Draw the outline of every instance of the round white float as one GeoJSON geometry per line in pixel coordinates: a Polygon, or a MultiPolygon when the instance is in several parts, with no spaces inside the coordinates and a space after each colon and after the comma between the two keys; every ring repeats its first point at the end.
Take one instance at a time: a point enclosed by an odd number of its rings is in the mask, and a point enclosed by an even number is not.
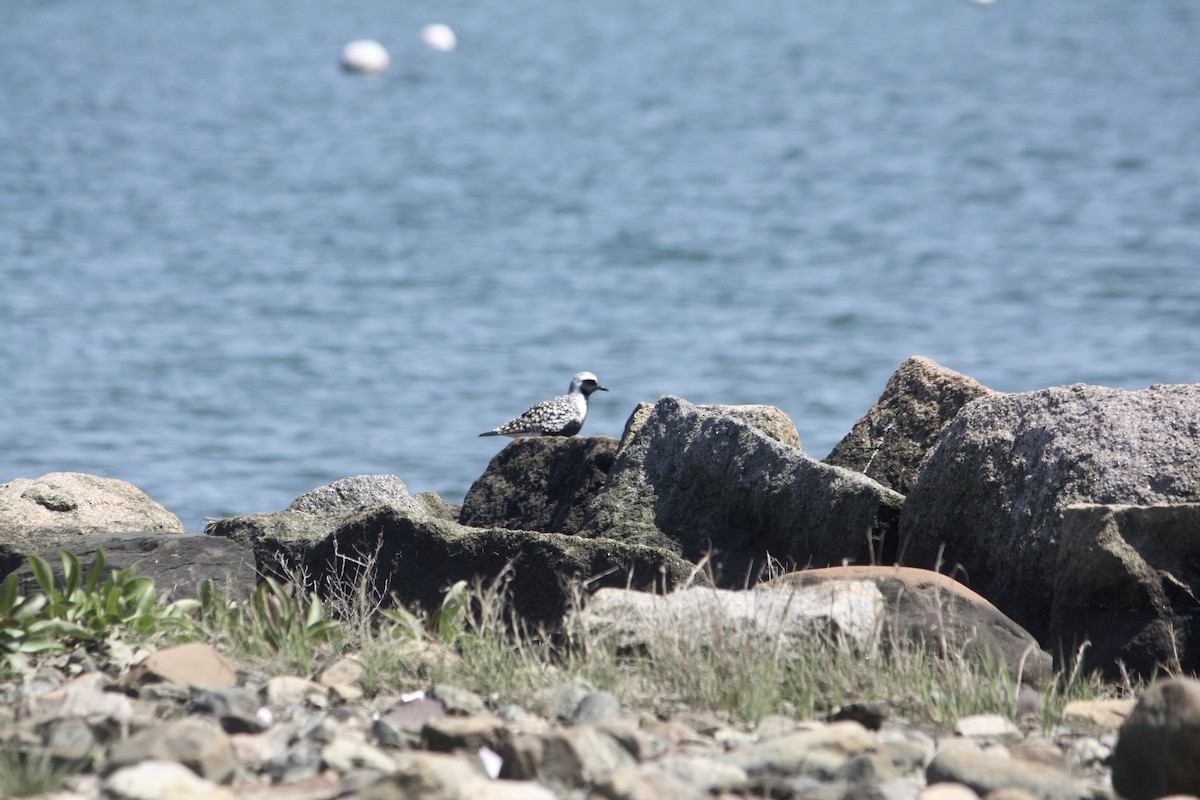
{"type": "Polygon", "coordinates": [[[421,31],[421,37],[424,43],[432,49],[440,51],[450,51],[455,49],[457,43],[456,34],[449,26],[442,24],[431,24],[423,27],[421,31]]]}
{"type": "Polygon", "coordinates": [[[387,71],[390,61],[387,50],[376,40],[353,40],[344,46],[342,53],[342,65],[345,70],[367,74],[377,74],[387,71]]]}

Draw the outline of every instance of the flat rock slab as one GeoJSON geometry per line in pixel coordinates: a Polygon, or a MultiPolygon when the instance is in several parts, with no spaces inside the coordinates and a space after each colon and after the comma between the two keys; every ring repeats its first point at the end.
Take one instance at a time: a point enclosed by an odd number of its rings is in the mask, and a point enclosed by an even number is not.
{"type": "MultiPolygon", "coordinates": [[[[214,539],[197,535],[165,535],[161,533],[114,533],[73,536],[48,549],[33,551],[51,567],[57,581],[63,576],[60,549],[68,549],[77,556],[84,571],[90,568],[99,552],[103,553],[106,571],[136,569],[137,576],[153,578],[159,599],[197,598],[202,582],[209,580],[218,594],[227,592],[234,597],[247,596],[257,585],[253,552],[249,549],[231,540],[214,539]]],[[[39,589],[22,553],[19,568],[15,569],[20,577],[22,589],[27,593],[39,589]]],[[[0,563],[0,578],[7,572],[0,563]]]]}
{"type": "Polygon", "coordinates": [[[642,647],[652,653],[661,648],[698,648],[705,643],[720,642],[726,647],[759,646],[766,640],[810,640],[815,636],[844,637],[861,645],[870,645],[881,626],[884,606],[883,595],[868,581],[840,581],[805,587],[774,586],[747,591],[737,591],[697,587],[663,595],[617,589],[602,589],[591,598],[577,619],[588,638],[613,644],[620,648],[642,647]]]}

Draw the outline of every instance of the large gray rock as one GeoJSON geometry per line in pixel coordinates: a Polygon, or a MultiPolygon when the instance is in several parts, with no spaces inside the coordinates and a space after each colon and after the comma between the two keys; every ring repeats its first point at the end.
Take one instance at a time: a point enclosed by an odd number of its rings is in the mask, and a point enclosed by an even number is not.
{"type": "Polygon", "coordinates": [[[893,373],[880,397],[823,461],[829,464],[859,471],[887,487],[906,495],[916,481],[921,462],[935,443],[941,431],[968,402],[993,391],[968,377],[945,368],[923,356],[911,356],[893,373]]]}
{"type": "Polygon", "coordinates": [[[1050,641],[1063,643],[1065,652],[1072,652],[1085,641],[1091,644],[1082,651],[1084,670],[1101,669],[1114,678],[1119,676],[1119,665],[1147,677],[1161,664],[1192,673],[1200,671],[1200,512],[1200,503],[1164,506],[1078,505],[1065,508],[1062,539],[1059,546],[1050,621],[1050,641]]]}
{"type": "Polygon", "coordinates": [[[944,431],[925,462],[917,482],[908,495],[901,520],[902,560],[907,565],[934,568],[940,563],[1045,643],[1057,553],[1066,506],[1079,503],[1168,504],[1200,500],[1200,385],[1160,385],[1136,392],[1075,384],[1022,394],[982,396],[964,407],[944,431]]]}
{"type": "Polygon", "coordinates": [[[313,489],[298,497],[284,511],[260,513],[210,521],[205,528],[204,534],[232,538],[253,549],[257,568],[263,573],[288,579],[281,571],[282,566],[306,566],[313,548],[325,539],[333,529],[367,509],[390,507],[419,518],[433,516],[429,510],[431,504],[410,496],[404,483],[398,477],[387,475],[360,475],[341,479],[330,484],[313,489]]]}
{"type": "Polygon", "coordinates": [[[502,576],[511,608],[533,624],[557,625],[573,601],[571,579],[589,579],[589,591],[612,585],[662,591],[692,580],[692,565],[667,550],[604,539],[584,539],[562,534],[471,528],[393,504],[331,514],[306,514],[287,510],[273,514],[258,514],[213,521],[206,527],[206,535],[231,538],[253,549],[259,571],[282,576],[303,572],[327,596],[354,590],[364,564],[374,563],[374,572],[366,577],[376,596],[431,610],[438,608],[447,589],[459,580],[491,582],[502,576]]]}
{"type": "Polygon", "coordinates": [[[136,487],[124,481],[75,472],[54,472],[35,479],[17,478],[0,486],[0,539],[30,551],[40,537],[57,534],[64,535],[109,532],[149,532],[184,533],[185,527],[179,519],[136,487]]]}
{"type": "Polygon", "coordinates": [[[1019,676],[1027,682],[1036,684],[1050,675],[1053,665],[1051,655],[1043,650],[1032,636],[984,598],[950,577],[932,571],[906,567],[846,566],[796,572],[773,579],[768,585],[801,587],[852,581],[868,582],[879,588],[886,604],[881,632],[886,643],[911,647],[915,645],[948,658],[963,658],[981,667],[1003,666],[1014,677],[1019,676]]]}
{"type": "Polygon", "coordinates": [[[473,527],[497,527],[532,531],[574,533],[581,527],[585,508],[604,484],[614,459],[617,443],[611,437],[536,437],[515,440],[502,449],[491,461],[483,475],[473,483],[464,500],[458,522],[473,527]]]}
{"type": "Polygon", "coordinates": [[[1192,678],[1174,678],[1154,683],[1145,691],[1130,715],[1121,727],[1117,744],[1112,757],[1112,786],[1127,800],[1152,800],[1170,795],[1200,795],[1200,682],[1192,678]]]}
{"type": "MultiPolygon", "coordinates": [[[[732,416],[753,427],[757,428],[771,438],[790,447],[801,448],[801,443],[798,431],[789,417],[777,407],[760,404],[726,405],[715,404],[695,406],[700,410],[720,415],[732,416]]],[[[642,402],[635,409],[627,420],[619,447],[624,448],[633,438],[651,414],[654,408],[653,404],[642,402]]]]}
{"type": "Polygon", "coordinates": [[[895,548],[895,526],[904,498],[858,473],[822,464],[732,415],[705,410],[676,397],[663,397],[620,453],[581,533],[669,548],[696,562],[710,553],[719,585],[738,587],[755,578],[768,557],[789,566],[828,566],[848,560],[859,563],[889,560],[895,548]]]}
{"type": "Polygon", "coordinates": [[[425,505],[410,495],[406,486],[396,475],[360,475],[341,479],[330,484],[316,488],[296,498],[286,510],[314,514],[331,514],[356,511],[369,507],[381,505],[392,506],[418,512],[425,509],[425,505]]]}

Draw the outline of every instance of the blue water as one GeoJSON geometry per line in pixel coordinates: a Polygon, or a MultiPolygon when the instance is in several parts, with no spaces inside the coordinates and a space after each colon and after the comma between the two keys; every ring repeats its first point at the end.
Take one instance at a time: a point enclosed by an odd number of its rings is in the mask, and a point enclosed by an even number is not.
{"type": "Polygon", "coordinates": [[[1079,381],[1126,387],[1200,380],[1200,7],[1194,0],[896,0],[552,3],[525,1],[428,2],[8,0],[0,6],[0,481],[69,469],[130,480],[199,531],[205,518],[279,509],[304,490],[353,473],[396,473],[412,488],[459,500],[503,442],[475,436],[566,387],[571,372],[592,369],[612,391],[596,396],[584,433],[618,436],[635,403],[673,393],[695,402],[774,403],[793,417],[808,452],[823,457],[868,407],[902,359],[919,352],[1001,391],[1020,391],[1079,381]],[[392,70],[373,80],[341,73],[337,61],[346,40],[375,37],[392,51],[392,70]],[[460,47],[449,54],[426,49],[417,32],[430,21],[454,27],[460,47]]]}

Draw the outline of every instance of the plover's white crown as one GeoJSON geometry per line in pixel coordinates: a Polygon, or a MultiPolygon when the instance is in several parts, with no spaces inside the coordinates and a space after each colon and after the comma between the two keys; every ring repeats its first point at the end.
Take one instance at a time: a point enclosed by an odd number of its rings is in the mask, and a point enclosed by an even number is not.
{"type": "Polygon", "coordinates": [[[579,432],[586,417],[589,397],[595,391],[607,391],[606,387],[600,386],[594,373],[583,371],[573,375],[568,393],[537,404],[513,420],[490,431],[480,434],[480,436],[509,436],[514,438],[548,436],[573,436],[579,432]]]}

